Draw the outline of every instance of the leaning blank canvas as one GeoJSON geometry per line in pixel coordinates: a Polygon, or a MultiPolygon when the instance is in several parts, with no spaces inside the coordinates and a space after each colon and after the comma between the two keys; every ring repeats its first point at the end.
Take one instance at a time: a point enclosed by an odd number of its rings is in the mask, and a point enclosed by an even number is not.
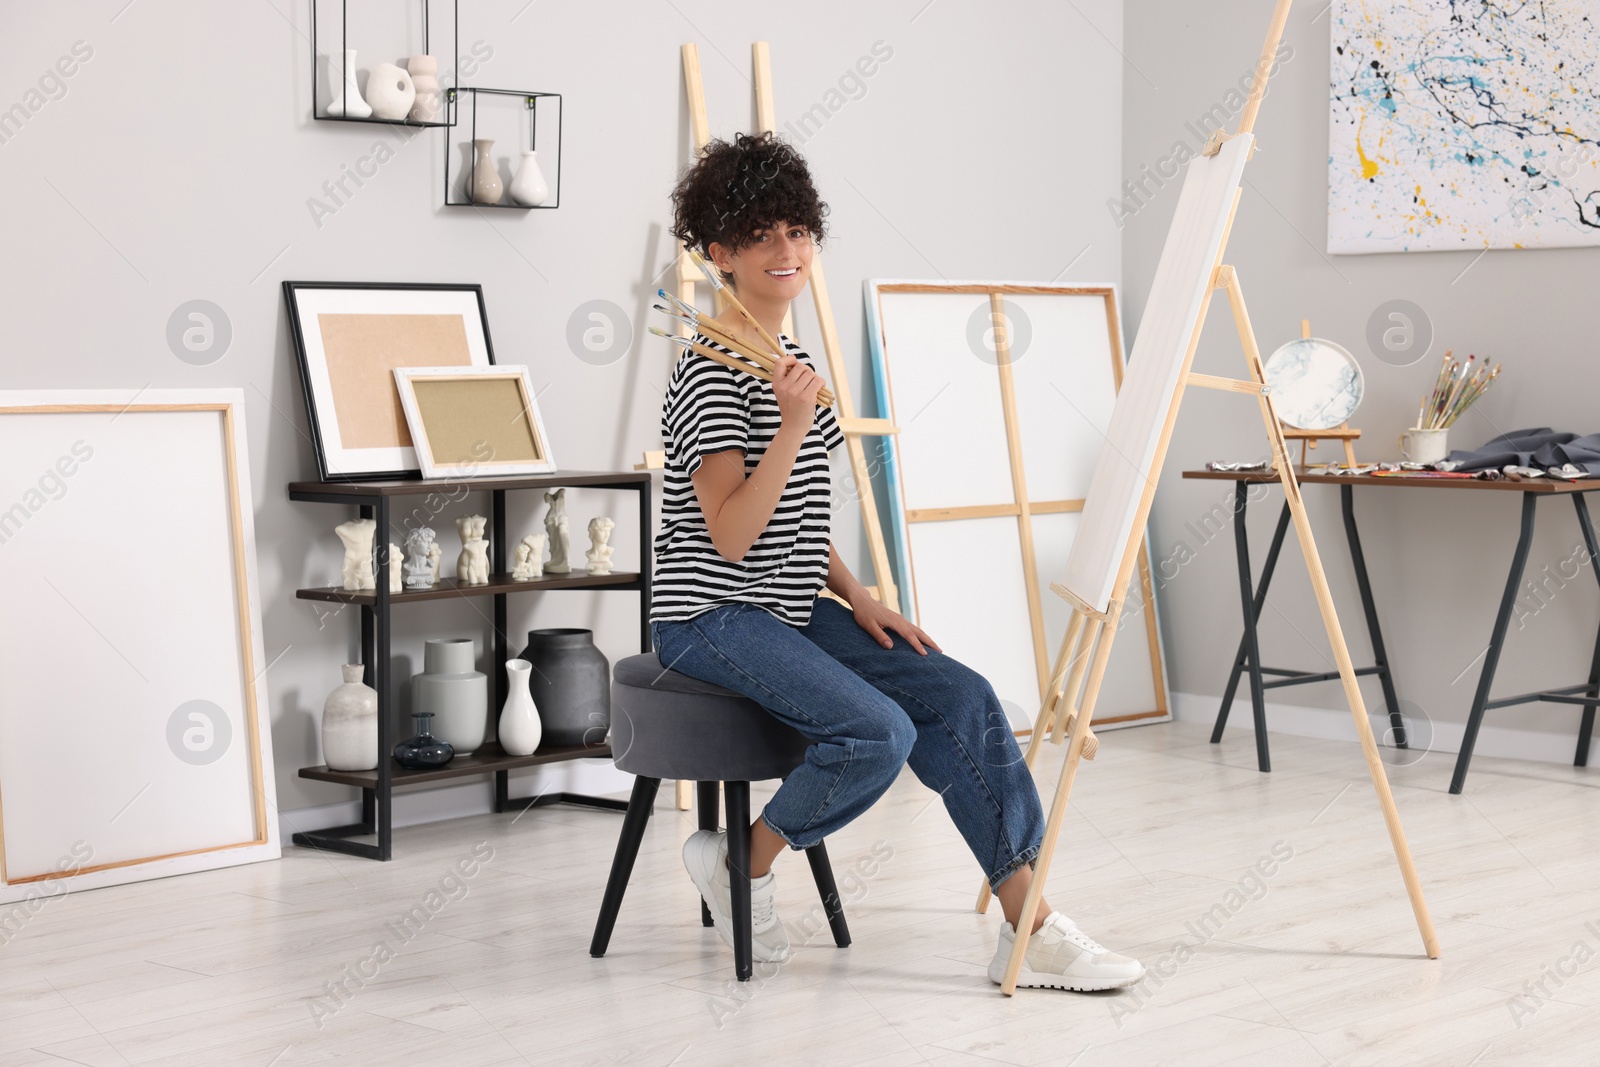
{"type": "Polygon", "coordinates": [[[8,592],[0,616],[0,902],[273,858],[278,852],[266,690],[242,392],[230,389],[0,392],[0,583],[8,592]]]}
{"type": "MultiPolygon", "coordinates": [[[[903,608],[951,654],[988,677],[1017,728],[1031,727],[1070,616],[1070,607],[1047,586],[1062,574],[1116,393],[1122,358],[1113,287],[971,282],[870,281],[866,288],[876,377],[899,435],[884,439],[891,520],[885,528],[905,594],[903,608]],[[994,300],[999,299],[1010,340],[1009,389],[1003,377],[993,334],[994,300]],[[1028,509],[1019,506],[1018,481],[1028,509]]],[[[1115,646],[1096,722],[1162,721],[1169,713],[1154,602],[1149,614],[1128,627],[1126,638],[1115,646]]]]}

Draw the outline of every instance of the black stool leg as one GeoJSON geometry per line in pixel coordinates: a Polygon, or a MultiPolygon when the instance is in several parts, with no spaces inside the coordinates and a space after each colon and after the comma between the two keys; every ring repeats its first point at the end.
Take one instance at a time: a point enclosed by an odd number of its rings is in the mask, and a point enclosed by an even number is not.
{"type": "MultiPolygon", "coordinates": [[[[696,782],[699,830],[718,830],[718,799],[719,782],[696,782]]],[[[707,903],[702,897],[701,904],[701,919],[703,927],[712,927],[714,922],[707,903]]]]}
{"type": "Polygon", "coordinates": [[[820,894],[835,942],[838,947],[847,947],[851,940],[825,844],[820,842],[804,850],[820,894]]]}
{"type": "Polygon", "coordinates": [[[636,776],[590,948],[591,957],[602,957],[606,950],[638,852],[660,782],[659,778],[636,776]]]}
{"type": "Polygon", "coordinates": [[[745,781],[728,781],[723,783],[728,829],[730,896],[736,964],[736,976],[739,981],[748,981],[753,973],[749,827],[750,823],[749,783],[745,781]]]}

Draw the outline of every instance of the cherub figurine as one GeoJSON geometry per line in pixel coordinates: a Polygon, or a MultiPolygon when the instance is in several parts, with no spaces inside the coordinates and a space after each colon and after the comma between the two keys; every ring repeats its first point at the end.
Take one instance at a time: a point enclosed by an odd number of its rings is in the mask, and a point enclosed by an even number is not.
{"type": "Polygon", "coordinates": [[[457,561],[457,580],[465,584],[487,584],[487,555],[488,543],[483,536],[487,520],[482,515],[470,515],[457,518],[456,523],[462,543],[462,550],[457,561]]]}
{"type": "Polygon", "coordinates": [[[515,563],[512,578],[518,581],[527,581],[541,577],[543,572],[543,564],[544,534],[528,534],[517,544],[515,563]]]}
{"type": "Polygon", "coordinates": [[[369,518],[352,520],[339,524],[334,530],[343,543],[345,549],[342,571],[343,589],[350,591],[370,590],[375,588],[376,580],[373,568],[372,553],[377,521],[369,518]]]}
{"type": "Polygon", "coordinates": [[[610,517],[597,517],[590,520],[588,527],[588,533],[593,547],[585,554],[589,564],[587,573],[591,575],[606,575],[611,573],[611,560],[614,550],[607,542],[615,523],[610,517]]]}
{"type": "Polygon", "coordinates": [[[544,520],[550,552],[550,559],[543,569],[553,574],[567,574],[572,570],[568,562],[569,538],[568,520],[565,509],[565,487],[544,494],[544,499],[550,506],[544,520]]]}
{"type": "Polygon", "coordinates": [[[431,584],[437,585],[439,578],[442,549],[436,540],[429,544],[427,551],[427,558],[431,574],[431,584]]]}
{"type": "Polygon", "coordinates": [[[391,593],[398,593],[402,591],[402,556],[399,546],[391,542],[388,545],[389,584],[391,593]]]}
{"type": "Polygon", "coordinates": [[[434,558],[438,552],[433,529],[426,527],[411,530],[406,539],[407,557],[404,566],[404,582],[406,587],[412,589],[429,589],[436,581],[434,558]]]}

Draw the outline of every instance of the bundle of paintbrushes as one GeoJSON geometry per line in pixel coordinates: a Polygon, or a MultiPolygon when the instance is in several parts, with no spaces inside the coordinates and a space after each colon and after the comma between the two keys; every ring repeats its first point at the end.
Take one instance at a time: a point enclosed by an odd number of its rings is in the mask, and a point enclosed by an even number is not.
{"type": "MultiPolygon", "coordinates": [[[[758,365],[753,367],[722,352],[698,343],[687,337],[675,336],[655,326],[649,327],[651,332],[715,361],[767,381],[772,381],[772,372],[783,349],[777,340],[747,311],[717,274],[697,255],[690,250],[690,258],[702,271],[715,289],[722,292],[730,305],[754,330],[771,352],[765,352],[736,337],[713,319],[704,315],[692,305],[658,288],[658,295],[664,302],[652,306],[679,322],[758,365]]],[[[825,386],[817,394],[816,401],[820,406],[831,407],[836,398],[825,386]]]]}
{"type": "Polygon", "coordinates": [[[1487,389],[1499,375],[1502,366],[1489,367],[1489,359],[1474,369],[1475,355],[1470,355],[1465,362],[1452,359],[1451,353],[1447,351],[1431,394],[1421,401],[1416,425],[1417,429],[1444,429],[1452,425],[1487,389]]]}

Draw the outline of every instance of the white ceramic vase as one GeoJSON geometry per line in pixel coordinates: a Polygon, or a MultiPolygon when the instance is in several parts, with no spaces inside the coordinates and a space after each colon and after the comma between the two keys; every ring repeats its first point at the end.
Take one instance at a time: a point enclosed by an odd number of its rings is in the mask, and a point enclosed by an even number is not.
{"type": "Polygon", "coordinates": [[[327,767],[337,771],[365,771],[377,768],[378,753],[377,692],[363,683],[364,667],[360,664],[347,664],[342,666],[344,682],[330,693],[324,704],[321,729],[322,745],[327,767]]]}
{"type": "Polygon", "coordinates": [[[366,95],[366,99],[375,117],[391,121],[404,121],[407,117],[417,96],[410,73],[395,64],[386,62],[376,65],[369,73],[366,95]]]}
{"type": "Polygon", "coordinates": [[[409,116],[411,123],[436,122],[442,105],[442,95],[437,76],[437,59],[430,55],[415,55],[408,58],[407,66],[412,78],[415,97],[409,116]]]}
{"type": "MultiPolygon", "coordinates": [[[[356,49],[346,49],[344,53],[344,76],[343,87],[330,104],[327,111],[328,116],[358,118],[367,118],[372,116],[372,108],[362,97],[357,84],[356,49]]],[[[339,68],[333,64],[332,80],[337,79],[339,75],[339,68]]]]}
{"type": "Polygon", "coordinates": [[[541,741],[542,725],[530,691],[532,664],[524,660],[512,659],[506,665],[509,681],[509,694],[500,716],[498,728],[499,743],[504,752],[511,755],[525,756],[533,754],[541,741]]]}
{"type": "Polygon", "coordinates": [[[475,161],[470,186],[470,198],[474,203],[485,204],[496,204],[500,202],[503,192],[503,184],[499,176],[497,168],[491,156],[491,150],[494,143],[493,139],[478,139],[473,141],[475,153],[475,161]]]}
{"type": "Polygon", "coordinates": [[[543,204],[549,195],[548,185],[536,161],[536,151],[527,150],[522,153],[522,161],[513,179],[509,190],[512,201],[520,206],[533,207],[543,204]]]}

